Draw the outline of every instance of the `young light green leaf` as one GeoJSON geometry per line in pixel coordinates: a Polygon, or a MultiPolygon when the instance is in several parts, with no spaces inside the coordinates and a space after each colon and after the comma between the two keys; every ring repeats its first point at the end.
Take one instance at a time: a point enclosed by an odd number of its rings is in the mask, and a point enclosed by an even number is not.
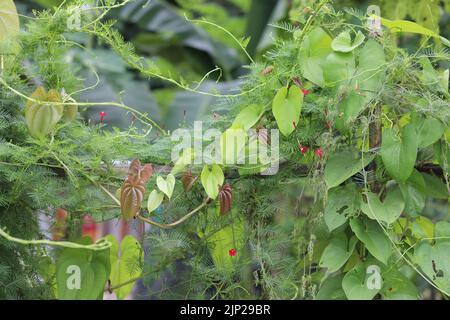
{"type": "Polygon", "coordinates": [[[352,43],[351,35],[349,31],[344,31],[341,33],[332,41],[331,46],[334,51],[340,52],[347,53],[352,51],[362,44],[364,42],[365,38],[364,34],[360,31],[357,33],[352,43]]]}
{"type": "Polygon", "coordinates": [[[332,273],[338,271],[347,261],[353,252],[357,242],[357,238],[353,237],[348,241],[347,237],[344,233],[340,233],[332,239],[331,238],[330,242],[323,252],[319,264],[319,266],[323,268],[327,268],[327,273],[332,273]]]}
{"type": "Polygon", "coordinates": [[[361,204],[361,209],[370,219],[382,221],[389,225],[395,222],[399,218],[405,207],[405,203],[403,197],[399,188],[397,188],[388,191],[386,198],[382,203],[376,195],[370,192],[367,193],[367,203],[363,202],[361,204]]]}
{"type": "Polygon", "coordinates": [[[414,33],[432,37],[440,39],[442,43],[448,47],[450,47],[450,41],[436,33],[414,22],[405,20],[396,20],[392,21],[384,18],[380,18],[383,25],[390,29],[391,32],[398,33],[414,33]]]}
{"type": "Polygon", "coordinates": [[[147,204],[148,212],[150,213],[157,209],[161,204],[164,198],[164,194],[157,191],[158,190],[153,190],[150,194],[148,200],[148,206],[147,204]]]}
{"type": "Polygon", "coordinates": [[[12,0],[0,0],[0,43],[7,38],[14,35],[18,33],[20,29],[19,18],[15,4],[12,0]]]}
{"type": "Polygon", "coordinates": [[[244,130],[248,130],[251,128],[258,122],[264,111],[264,109],[262,105],[255,104],[251,104],[251,105],[247,107],[240,111],[240,112],[236,117],[233,123],[232,127],[240,127],[244,129],[244,130]]]}
{"type": "Polygon", "coordinates": [[[390,175],[395,179],[402,182],[406,181],[413,171],[417,156],[418,148],[418,143],[417,134],[415,128],[412,124],[407,124],[402,130],[400,136],[395,133],[394,129],[390,128],[384,128],[380,153],[385,166],[390,175]]]}
{"type": "Polygon", "coordinates": [[[356,153],[344,151],[330,156],[324,170],[324,178],[327,185],[329,189],[335,187],[339,185],[355,174],[360,171],[366,166],[374,159],[375,155],[369,154],[364,154],[364,158],[359,157],[356,153]]]}
{"type": "MultiPolygon", "coordinates": [[[[111,274],[110,279],[112,287],[126,283],[128,283],[114,290],[118,299],[122,300],[130,293],[133,288],[135,281],[128,282],[140,276],[142,272],[142,267],[144,260],[143,252],[139,241],[131,235],[127,235],[122,240],[119,253],[116,247],[116,251],[111,251],[111,274]]],[[[110,234],[108,240],[115,237],[110,234]]]]}
{"type": "Polygon", "coordinates": [[[207,165],[205,165],[202,171],[201,176],[201,181],[204,188],[209,198],[213,199],[213,200],[217,198],[219,190],[219,187],[223,185],[224,181],[224,175],[222,170],[219,165],[213,164],[211,171],[209,169],[207,165]]]}
{"type": "Polygon", "coordinates": [[[355,234],[365,245],[368,251],[377,259],[386,265],[391,253],[391,245],[389,240],[385,234],[383,230],[379,225],[377,221],[358,218],[350,219],[350,225],[352,230],[355,234]]]}
{"type": "Polygon", "coordinates": [[[170,199],[172,196],[175,185],[175,178],[172,174],[168,174],[165,180],[162,176],[158,176],[157,179],[157,185],[160,190],[170,199]]]}
{"type": "Polygon", "coordinates": [[[243,163],[245,159],[245,148],[248,136],[245,130],[239,127],[231,127],[222,134],[220,138],[220,145],[221,159],[223,164],[227,164],[234,165],[243,163]]]}
{"type": "Polygon", "coordinates": [[[192,164],[195,156],[194,151],[192,148],[188,148],[184,149],[182,154],[178,159],[173,167],[171,171],[171,174],[175,176],[177,174],[183,171],[186,167],[187,166],[192,164]]]}
{"type": "Polygon", "coordinates": [[[286,87],[282,87],[277,93],[273,101],[272,107],[272,111],[275,118],[277,122],[278,127],[284,136],[288,136],[295,130],[295,126],[298,125],[304,96],[301,90],[297,86],[293,86],[289,89],[286,87]]]}

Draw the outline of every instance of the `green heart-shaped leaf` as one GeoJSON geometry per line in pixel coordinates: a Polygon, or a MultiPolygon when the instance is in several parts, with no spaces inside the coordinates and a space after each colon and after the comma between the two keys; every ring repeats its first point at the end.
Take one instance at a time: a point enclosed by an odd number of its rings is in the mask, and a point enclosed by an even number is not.
{"type": "Polygon", "coordinates": [[[20,29],[19,18],[15,4],[12,0],[0,0],[0,43],[7,38],[18,33],[20,29]]]}
{"type": "Polygon", "coordinates": [[[324,170],[324,178],[328,188],[332,188],[337,186],[361,170],[366,166],[374,159],[375,155],[369,154],[364,154],[364,158],[359,157],[359,155],[352,152],[348,152],[344,151],[330,156],[327,162],[326,166],[324,170]]]}
{"type": "Polygon", "coordinates": [[[321,28],[314,28],[303,40],[299,54],[300,67],[302,72],[303,77],[319,86],[324,87],[324,82],[323,71],[322,66],[325,61],[327,56],[332,52],[331,46],[332,38],[321,28]]]}
{"type": "Polygon", "coordinates": [[[237,127],[231,127],[224,132],[221,136],[220,141],[220,147],[222,163],[225,164],[234,165],[243,163],[245,159],[245,147],[247,140],[247,134],[245,130],[241,128],[237,127]]]}
{"type": "Polygon", "coordinates": [[[330,231],[332,231],[343,225],[347,221],[348,217],[354,215],[360,207],[361,196],[356,187],[355,184],[348,184],[344,186],[331,189],[328,194],[327,204],[326,205],[324,215],[324,220],[330,231]]]}
{"type": "Polygon", "coordinates": [[[365,38],[364,34],[360,31],[356,34],[355,38],[352,43],[352,41],[351,36],[349,31],[344,31],[341,33],[332,41],[331,46],[334,51],[343,52],[343,53],[347,53],[352,51],[362,44],[364,42],[365,38]]]}
{"type": "MultiPolygon", "coordinates": [[[[65,248],[59,255],[56,262],[56,274],[57,298],[63,300],[94,300],[101,297],[107,280],[109,276],[111,267],[110,262],[110,249],[101,250],[99,251],[84,249],[65,248]]],[[[91,244],[93,240],[89,237],[82,238],[80,243],[85,244],[91,244]]]]}
{"type": "Polygon", "coordinates": [[[254,126],[258,121],[262,115],[264,111],[264,110],[263,106],[257,104],[253,104],[243,109],[236,117],[233,123],[232,127],[240,127],[244,129],[244,130],[248,130],[254,126]]]}
{"type": "Polygon", "coordinates": [[[413,171],[417,156],[418,148],[418,140],[416,131],[414,126],[408,123],[402,130],[400,135],[397,135],[392,127],[384,129],[383,133],[381,149],[380,153],[385,166],[390,175],[398,181],[405,182],[409,177],[413,171]]]}
{"type": "Polygon", "coordinates": [[[390,240],[385,234],[383,230],[379,225],[377,221],[357,218],[355,218],[350,221],[350,225],[352,230],[355,234],[365,245],[368,251],[377,259],[385,264],[387,264],[388,259],[392,253],[390,240]]]}
{"type": "Polygon", "coordinates": [[[347,261],[353,252],[357,242],[357,237],[352,237],[348,242],[347,235],[341,233],[332,239],[331,238],[329,245],[325,249],[322,254],[319,264],[320,267],[327,268],[327,273],[331,273],[335,272],[341,268],[347,261]]]}
{"type": "Polygon", "coordinates": [[[405,203],[403,197],[399,188],[395,188],[394,190],[389,190],[387,194],[386,198],[383,203],[379,199],[376,195],[370,192],[367,193],[367,203],[361,202],[361,209],[370,219],[379,220],[383,221],[389,225],[395,222],[400,216],[402,212],[405,207],[405,203]]]}
{"type": "Polygon", "coordinates": [[[110,279],[112,287],[119,285],[123,285],[114,290],[118,299],[123,299],[130,293],[133,288],[135,281],[130,281],[137,278],[142,274],[142,266],[144,261],[144,257],[140,243],[137,239],[130,235],[125,236],[121,241],[120,252],[118,250],[118,246],[116,238],[112,235],[108,235],[106,239],[114,244],[111,248],[110,254],[111,266],[111,274],[110,279]]]}
{"type": "Polygon", "coordinates": [[[370,300],[374,298],[381,288],[378,289],[370,287],[368,284],[368,278],[371,274],[367,272],[367,268],[369,265],[369,263],[358,263],[354,268],[346,273],[343,279],[342,283],[342,287],[346,295],[349,300],[370,300]]]}
{"type": "Polygon", "coordinates": [[[201,181],[204,188],[209,198],[214,199],[218,196],[219,187],[223,185],[224,181],[224,175],[222,170],[219,165],[213,164],[211,171],[209,169],[207,165],[205,165],[202,171],[201,176],[201,181]]]}
{"type": "Polygon", "coordinates": [[[273,101],[272,107],[272,111],[277,123],[279,129],[284,136],[288,136],[295,130],[295,126],[298,125],[299,120],[304,96],[301,90],[296,86],[292,86],[290,89],[283,87],[278,91],[273,101]]]}
{"type": "Polygon", "coordinates": [[[158,176],[157,179],[157,185],[160,190],[170,199],[172,196],[175,184],[175,178],[172,174],[168,174],[165,180],[162,176],[158,176]]]}
{"type": "Polygon", "coordinates": [[[449,257],[450,249],[450,242],[436,242],[436,244],[432,246],[428,241],[422,241],[415,250],[413,259],[415,263],[417,263],[430,280],[431,280],[442,290],[449,294],[450,292],[450,261],[449,257]]]}
{"type": "Polygon", "coordinates": [[[147,209],[148,207],[148,212],[150,213],[157,209],[161,204],[164,198],[164,194],[157,191],[158,190],[153,190],[150,194],[148,200],[147,209]]]}
{"type": "Polygon", "coordinates": [[[193,149],[191,148],[187,148],[185,149],[184,149],[182,154],[175,163],[171,171],[171,174],[175,176],[177,174],[181,172],[185,169],[186,166],[193,164],[195,155],[193,149]]]}

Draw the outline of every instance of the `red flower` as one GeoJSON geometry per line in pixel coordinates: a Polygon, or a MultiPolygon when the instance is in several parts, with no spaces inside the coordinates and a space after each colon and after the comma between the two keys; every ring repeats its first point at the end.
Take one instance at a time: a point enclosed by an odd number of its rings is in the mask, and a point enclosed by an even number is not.
{"type": "Polygon", "coordinates": [[[323,156],[323,150],[320,148],[319,148],[315,150],[315,155],[319,156],[322,160],[323,156]]]}
{"type": "Polygon", "coordinates": [[[299,149],[302,154],[305,154],[309,149],[309,147],[307,146],[303,146],[299,145],[299,149]]]}
{"type": "Polygon", "coordinates": [[[309,94],[309,90],[306,89],[302,89],[302,91],[305,97],[306,96],[309,94]]]}
{"type": "Polygon", "coordinates": [[[100,120],[101,124],[104,120],[104,119],[106,116],[107,115],[105,111],[101,111],[102,112],[99,112],[100,120]]]}
{"type": "Polygon", "coordinates": [[[236,255],[236,250],[233,248],[229,250],[229,254],[232,258],[233,257],[236,255]]]}

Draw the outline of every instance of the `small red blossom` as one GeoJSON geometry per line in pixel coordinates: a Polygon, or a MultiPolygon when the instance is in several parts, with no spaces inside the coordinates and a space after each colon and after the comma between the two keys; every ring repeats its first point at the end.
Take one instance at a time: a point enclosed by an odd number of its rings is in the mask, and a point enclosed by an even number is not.
{"type": "Polygon", "coordinates": [[[326,125],[328,129],[331,129],[332,126],[331,125],[327,120],[326,125]]]}
{"type": "Polygon", "coordinates": [[[236,256],[236,250],[233,248],[229,250],[229,256],[233,257],[236,256]]]}
{"type": "Polygon", "coordinates": [[[302,89],[302,91],[305,97],[309,94],[309,90],[306,89],[302,89]]]}
{"type": "Polygon", "coordinates": [[[99,111],[100,121],[102,124],[106,116],[107,115],[105,111],[101,111],[100,113],[99,111]]]}
{"type": "Polygon", "coordinates": [[[315,150],[315,155],[319,156],[322,160],[323,156],[323,150],[320,148],[319,148],[315,150]]]}
{"type": "Polygon", "coordinates": [[[299,149],[302,154],[305,154],[309,149],[309,147],[307,146],[301,146],[300,144],[299,149]]]}

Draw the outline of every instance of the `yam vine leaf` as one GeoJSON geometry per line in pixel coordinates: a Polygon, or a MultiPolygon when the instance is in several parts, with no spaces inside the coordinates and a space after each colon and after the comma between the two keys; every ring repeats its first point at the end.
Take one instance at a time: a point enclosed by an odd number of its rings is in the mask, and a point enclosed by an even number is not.
{"type": "Polygon", "coordinates": [[[204,188],[209,198],[216,199],[219,193],[219,188],[223,185],[224,181],[224,175],[222,169],[217,164],[213,164],[210,171],[207,165],[205,165],[202,171],[201,176],[201,181],[204,188]]]}
{"type": "Polygon", "coordinates": [[[0,44],[4,40],[19,33],[20,27],[19,18],[16,7],[13,0],[0,0],[0,44]]]}
{"type": "Polygon", "coordinates": [[[393,128],[384,128],[380,153],[387,170],[392,177],[398,181],[403,182],[407,180],[413,171],[417,156],[418,146],[418,139],[415,127],[411,123],[402,129],[399,136],[393,128]]]}
{"type": "MultiPolygon", "coordinates": [[[[63,300],[94,300],[102,298],[105,285],[110,273],[111,267],[109,253],[110,249],[98,251],[82,249],[65,248],[58,256],[56,263],[56,274],[57,298],[63,300]]],[[[92,240],[89,236],[80,240],[80,244],[91,244],[92,240]]]]}
{"type": "Polygon", "coordinates": [[[391,244],[384,232],[379,225],[377,221],[372,220],[354,219],[350,219],[350,225],[352,230],[355,234],[365,245],[368,251],[378,260],[387,265],[389,257],[390,257],[392,252],[391,248],[391,244]]]}
{"type": "MultiPolygon", "coordinates": [[[[349,300],[369,300],[373,299],[380,290],[375,288],[370,289],[367,283],[367,275],[366,268],[371,264],[368,262],[365,263],[359,262],[353,269],[346,273],[343,279],[342,283],[342,287],[346,295],[349,300]]],[[[377,263],[373,262],[375,264],[377,263]]]]}
{"type": "Polygon", "coordinates": [[[352,237],[349,241],[345,234],[340,233],[333,238],[323,252],[319,264],[320,267],[327,268],[327,273],[332,273],[337,271],[345,264],[352,254],[358,241],[356,237],[352,237]]]}
{"type": "Polygon", "coordinates": [[[142,267],[144,260],[144,255],[140,244],[136,238],[130,235],[125,236],[122,240],[119,247],[117,240],[114,235],[109,235],[105,238],[113,244],[110,250],[111,274],[109,278],[112,287],[117,286],[121,286],[114,290],[118,299],[123,300],[132,291],[134,284],[132,280],[138,278],[142,272],[142,267]]]}
{"type": "Polygon", "coordinates": [[[324,177],[327,187],[330,188],[336,187],[361,170],[371,162],[376,156],[372,154],[364,154],[363,158],[359,157],[357,153],[343,151],[336,154],[331,155],[328,160],[324,172],[324,177]]]}
{"type": "Polygon", "coordinates": [[[158,176],[157,179],[157,185],[160,190],[170,199],[172,196],[175,185],[175,177],[172,175],[174,174],[168,174],[165,180],[162,176],[158,176]]]}
{"type": "Polygon", "coordinates": [[[251,128],[258,122],[264,111],[264,110],[263,106],[256,104],[251,104],[243,109],[236,117],[234,120],[232,127],[235,128],[243,128],[244,130],[248,130],[251,128]]]}
{"type": "Polygon", "coordinates": [[[232,188],[229,184],[225,184],[220,188],[219,195],[220,212],[222,215],[227,213],[231,210],[232,204],[232,188]]]}
{"type": "Polygon", "coordinates": [[[382,203],[377,196],[371,192],[367,193],[367,203],[362,201],[361,206],[361,210],[370,218],[374,220],[379,220],[384,222],[388,225],[392,224],[399,218],[403,211],[405,207],[405,203],[401,192],[398,187],[393,190],[389,190],[385,199],[382,203]]]}
{"type": "Polygon", "coordinates": [[[146,184],[148,180],[149,180],[153,173],[153,168],[151,164],[147,164],[143,167],[141,167],[141,163],[139,159],[134,159],[131,164],[128,172],[128,176],[121,188],[121,195],[120,199],[121,209],[122,215],[124,219],[129,219],[135,217],[138,213],[140,209],[146,189],[146,184]]]}
{"type": "Polygon", "coordinates": [[[148,212],[149,213],[153,212],[155,210],[160,206],[164,199],[164,194],[155,190],[153,190],[150,194],[148,198],[147,206],[148,212]]]}
{"type": "Polygon", "coordinates": [[[358,47],[364,42],[365,38],[364,34],[360,31],[357,32],[352,42],[352,40],[351,35],[349,31],[344,31],[341,33],[332,41],[331,46],[334,51],[346,53],[350,52],[354,50],[358,47]]]}
{"type": "Polygon", "coordinates": [[[327,56],[332,52],[331,46],[332,40],[330,36],[321,28],[315,28],[305,37],[300,49],[299,56],[300,66],[303,77],[319,86],[324,86],[323,68],[322,66],[325,61],[327,56]]]}
{"type": "Polygon", "coordinates": [[[296,86],[291,86],[290,88],[284,87],[279,89],[273,101],[272,106],[272,111],[277,123],[278,127],[280,131],[284,136],[288,136],[292,133],[299,122],[302,105],[304,96],[300,88],[296,86]]]}

